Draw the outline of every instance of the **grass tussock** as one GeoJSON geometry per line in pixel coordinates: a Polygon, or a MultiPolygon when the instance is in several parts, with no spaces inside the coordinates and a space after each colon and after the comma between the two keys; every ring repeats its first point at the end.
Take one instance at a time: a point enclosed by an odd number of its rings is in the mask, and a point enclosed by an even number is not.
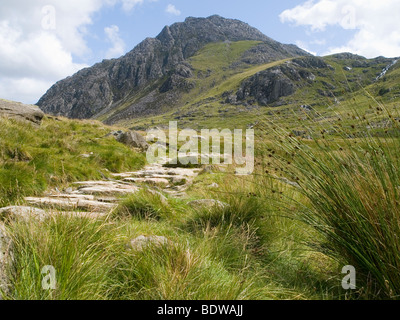
{"type": "Polygon", "coordinates": [[[102,289],[106,284],[108,271],[111,265],[111,258],[107,253],[111,244],[106,232],[107,227],[104,223],[92,221],[86,218],[77,219],[58,216],[48,219],[44,222],[33,220],[28,223],[24,221],[16,221],[7,228],[13,244],[14,260],[7,274],[11,284],[8,294],[4,297],[7,299],[38,300],[52,299],[57,300],[81,300],[104,299],[106,296],[102,289]],[[56,290],[44,290],[42,286],[44,277],[42,273],[44,266],[53,266],[56,271],[56,290]]]}
{"type": "Polygon", "coordinates": [[[172,218],[175,212],[173,208],[169,205],[168,201],[161,193],[157,193],[153,191],[149,191],[148,189],[143,189],[138,192],[127,197],[120,203],[114,214],[117,217],[129,217],[134,218],[140,220],[153,220],[168,219],[172,218]]]}
{"type": "MultiPolygon", "coordinates": [[[[398,298],[400,294],[400,277],[397,271],[400,266],[399,242],[400,212],[399,199],[400,174],[398,169],[400,164],[400,144],[396,133],[397,123],[393,121],[394,129],[376,137],[375,132],[364,131],[363,135],[357,137],[354,132],[356,126],[363,127],[367,121],[360,120],[347,127],[343,127],[335,122],[315,125],[312,134],[315,138],[309,142],[294,136],[281,127],[274,127],[275,137],[280,141],[279,146],[273,153],[269,150],[271,166],[279,169],[280,175],[298,184],[297,191],[303,198],[303,202],[293,201],[298,209],[298,217],[316,231],[324,239],[313,243],[313,247],[339,261],[342,266],[353,265],[357,272],[357,289],[355,296],[361,298],[398,298]]],[[[380,112],[388,112],[388,118],[395,119],[384,107],[380,106],[380,112]]],[[[364,119],[355,112],[351,119],[364,119]]]]}

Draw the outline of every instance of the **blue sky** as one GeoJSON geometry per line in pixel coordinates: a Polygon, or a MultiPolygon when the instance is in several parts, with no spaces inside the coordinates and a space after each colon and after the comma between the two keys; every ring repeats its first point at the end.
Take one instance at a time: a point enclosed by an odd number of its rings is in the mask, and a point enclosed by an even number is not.
{"type": "Polygon", "coordinates": [[[106,58],[116,58],[126,53],[147,37],[155,37],[164,26],[183,21],[189,16],[206,17],[215,14],[244,21],[257,28],[269,37],[284,43],[293,43],[317,55],[326,55],[331,53],[347,51],[363,55],[370,58],[381,55],[389,57],[400,57],[400,1],[395,0],[208,0],[35,0],[2,0],[0,12],[0,97],[34,104],[46,91],[55,82],[73,74],[82,68],[89,66],[106,58]]]}
{"type": "Polygon", "coordinates": [[[185,0],[159,0],[155,2],[145,2],[128,12],[124,11],[121,4],[105,8],[94,15],[94,24],[89,28],[91,35],[87,38],[89,46],[93,49],[93,55],[84,57],[83,62],[91,64],[104,58],[108,49],[107,40],[104,34],[104,28],[113,25],[118,26],[120,35],[126,46],[126,51],[130,50],[141,41],[147,37],[155,37],[162,29],[166,25],[184,21],[186,17],[192,16],[197,17],[206,17],[215,14],[244,21],[257,28],[265,34],[279,42],[296,44],[301,45],[312,52],[320,55],[328,52],[328,47],[341,45],[345,38],[349,39],[355,30],[348,31],[338,27],[333,27],[323,35],[319,32],[311,32],[307,26],[297,26],[293,23],[283,23],[279,16],[284,10],[292,8],[306,1],[280,0],[282,1],[260,0],[234,1],[208,0],[197,1],[185,0]],[[168,5],[173,5],[180,13],[173,14],[166,11],[168,5]]]}

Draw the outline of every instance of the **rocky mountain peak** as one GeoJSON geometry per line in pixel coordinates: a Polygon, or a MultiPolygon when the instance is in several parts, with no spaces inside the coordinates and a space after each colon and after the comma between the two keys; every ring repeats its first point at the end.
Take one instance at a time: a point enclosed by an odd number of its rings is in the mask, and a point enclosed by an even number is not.
{"type": "MultiPolygon", "coordinates": [[[[264,35],[260,31],[241,21],[213,15],[207,18],[199,18],[189,17],[184,21],[165,27],[156,38],[147,38],[124,56],[118,59],[106,60],[91,67],[82,70],[73,76],[57,83],[41,98],[37,104],[46,113],[66,116],[72,118],[97,118],[128,103],[128,109],[124,117],[131,117],[136,114],[145,114],[154,111],[155,101],[160,93],[165,93],[173,89],[190,90],[192,86],[181,79],[191,77],[190,64],[186,61],[207,44],[228,41],[232,42],[241,41],[260,41],[260,46],[250,52],[247,60],[248,64],[257,64],[270,62],[276,60],[308,54],[294,46],[284,45],[264,35]],[[135,102],[137,96],[142,96],[150,85],[159,87],[156,91],[148,93],[141,103],[135,102]]],[[[167,104],[172,104],[168,99],[167,104]]]]}

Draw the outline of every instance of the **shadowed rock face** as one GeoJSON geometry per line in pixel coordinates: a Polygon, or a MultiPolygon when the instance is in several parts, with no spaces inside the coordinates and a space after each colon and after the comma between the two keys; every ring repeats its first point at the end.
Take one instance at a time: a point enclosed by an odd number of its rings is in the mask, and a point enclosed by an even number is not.
{"type": "Polygon", "coordinates": [[[241,21],[228,19],[217,16],[212,16],[208,18],[187,18],[184,22],[166,26],[156,38],[147,38],[131,51],[119,59],[107,60],[80,71],[75,75],[57,83],[41,98],[37,104],[46,113],[82,119],[101,116],[124,105],[123,111],[119,111],[105,122],[113,123],[121,119],[133,118],[141,115],[157,113],[160,106],[160,95],[165,95],[164,105],[172,105],[177,92],[191,90],[191,84],[186,80],[192,76],[190,65],[186,60],[192,56],[208,43],[226,41],[237,41],[248,40],[261,41],[262,44],[247,54],[244,62],[249,64],[268,62],[275,60],[308,54],[294,45],[284,45],[269,38],[256,29],[241,21]]]}
{"type": "Polygon", "coordinates": [[[237,93],[232,99],[238,102],[250,99],[256,100],[261,105],[267,105],[277,101],[282,97],[288,96],[294,93],[299,85],[314,81],[316,76],[308,70],[313,69],[316,73],[320,69],[328,69],[328,65],[320,58],[316,57],[307,57],[300,59],[294,59],[283,65],[272,68],[258,73],[243,82],[237,93]]]}
{"type": "Polygon", "coordinates": [[[44,117],[44,113],[40,109],[35,106],[31,105],[26,105],[18,102],[14,102],[0,99],[0,116],[4,116],[4,117],[27,121],[31,122],[35,124],[40,125],[43,117],[44,117]]]}

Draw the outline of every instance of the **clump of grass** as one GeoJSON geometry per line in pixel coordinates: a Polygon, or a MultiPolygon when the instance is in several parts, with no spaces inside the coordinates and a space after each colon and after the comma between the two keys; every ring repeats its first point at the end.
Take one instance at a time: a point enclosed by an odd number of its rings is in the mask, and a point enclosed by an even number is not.
{"type": "Polygon", "coordinates": [[[5,299],[53,300],[77,299],[81,300],[106,299],[105,287],[108,274],[112,267],[112,258],[108,253],[113,243],[108,237],[106,223],[98,221],[92,221],[87,218],[72,218],[59,215],[41,222],[35,220],[27,221],[16,221],[7,227],[12,242],[13,260],[7,274],[11,285],[5,299]],[[45,276],[41,272],[45,266],[53,266],[55,270],[56,290],[44,290],[42,283],[45,276]]]}
{"type": "Polygon", "coordinates": [[[229,226],[237,227],[254,225],[254,229],[260,229],[262,224],[261,222],[265,215],[264,212],[264,208],[260,202],[255,198],[248,198],[239,194],[238,196],[229,198],[229,203],[225,203],[217,204],[211,208],[207,207],[194,209],[194,213],[187,222],[187,227],[192,231],[209,229],[231,227],[229,226]]]}
{"type": "Polygon", "coordinates": [[[132,217],[137,219],[152,220],[169,219],[174,215],[174,211],[165,198],[160,194],[152,192],[147,189],[141,189],[140,191],[125,198],[119,205],[115,211],[114,214],[115,217],[132,217]]]}
{"type": "MultiPolygon", "coordinates": [[[[366,131],[358,137],[354,136],[355,120],[348,128],[327,122],[323,125],[314,123],[313,141],[304,141],[282,128],[274,126],[274,130],[279,146],[270,156],[269,161],[273,162],[272,166],[279,168],[280,175],[298,184],[297,189],[305,200],[296,203],[300,219],[312,227],[323,237],[324,242],[316,244],[320,251],[334,258],[342,264],[355,266],[357,271],[358,296],[369,298],[398,298],[400,294],[400,277],[398,271],[400,267],[400,241],[398,236],[400,231],[400,173],[398,169],[400,165],[400,140],[387,132],[386,137],[374,137],[372,133],[366,131]]],[[[358,127],[364,127],[365,123],[359,119],[358,127]]],[[[362,118],[355,114],[351,120],[362,118]]],[[[387,110],[381,105],[381,110],[387,110]]],[[[394,117],[389,114],[389,119],[394,117]]]]}
{"type": "Polygon", "coordinates": [[[231,273],[211,255],[209,250],[195,245],[181,244],[172,242],[161,246],[153,246],[141,251],[126,251],[115,267],[112,281],[113,285],[110,291],[110,298],[115,299],[152,300],[222,300],[253,299],[271,298],[273,294],[267,292],[266,288],[258,285],[255,278],[243,276],[239,273],[231,273]]]}

